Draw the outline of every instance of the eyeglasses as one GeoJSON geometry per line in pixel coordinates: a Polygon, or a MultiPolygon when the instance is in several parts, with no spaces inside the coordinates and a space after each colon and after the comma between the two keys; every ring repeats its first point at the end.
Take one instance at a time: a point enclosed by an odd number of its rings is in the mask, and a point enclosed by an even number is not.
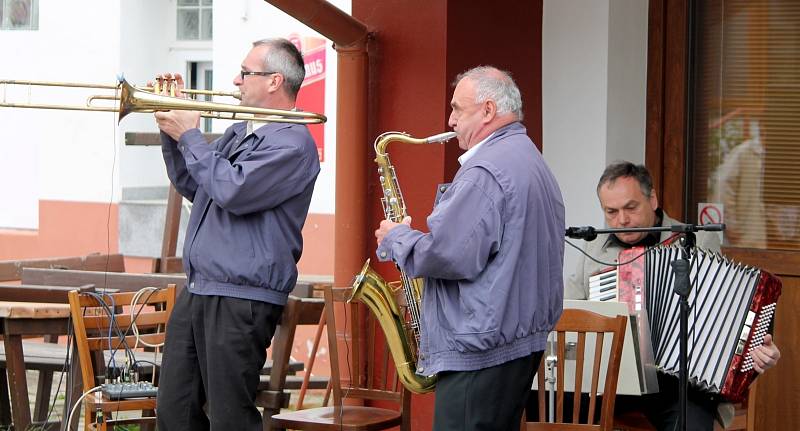
{"type": "Polygon", "coordinates": [[[266,71],[263,72],[259,71],[248,71],[242,70],[241,69],[240,74],[242,81],[244,80],[245,76],[249,75],[253,75],[266,76],[278,73],[280,72],[266,71]]]}

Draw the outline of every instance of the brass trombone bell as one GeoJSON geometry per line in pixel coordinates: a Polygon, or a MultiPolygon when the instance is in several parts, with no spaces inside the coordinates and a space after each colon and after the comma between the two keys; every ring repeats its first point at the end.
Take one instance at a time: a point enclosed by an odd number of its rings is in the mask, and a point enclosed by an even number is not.
{"type": "MultiPolygon", "coordinates": [[[[150,113],[158,111],[179,110],[201,111],[201,117],[242,121],[247,120],[262,122],[277,122],[307,124],[323,123],[328,120],[323,114],[252,107],[223,103],[200,101],[160,95],[152,92],[153,87],[136,87],[124,80],[117,85],[21,80],[0,80],[0,85],[36,86],[72,88],[88,88],[106,90],[119,90],[119,95],[95,95],[88,97],[85,105],[65,105],[6,102],[4,91],[0,107],[107,112],[118,112],[118,122],[130,113],[150,113]],[[99,106],[94,102],[98,100],[107,100],[119,102],[117,106],[99,106]]],[[[240,98],[239,92],[223,92],[210,90],[182,89],[183,93],[194,95],[224,96],[240,98]]]]}
{"type": "Polygon", "coordinates": [[[309,112],[280,110],[276,109],[262,108],[211,102],[206,102],[160,95],[138,89],[123,80],[120,84],[120,97],[119,116],[120,120],[130,112],[147,112],[173,110],[181,110],[202,111],[201,117],[234,120],[247,120],[263,122],[277,122],[307,124],[323,123],[328,120],[324,115],[309,112]]]}

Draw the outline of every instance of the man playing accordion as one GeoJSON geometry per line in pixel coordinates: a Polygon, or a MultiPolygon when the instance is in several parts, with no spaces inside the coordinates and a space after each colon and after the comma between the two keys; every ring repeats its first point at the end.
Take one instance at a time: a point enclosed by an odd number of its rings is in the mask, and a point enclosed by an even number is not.
{"type": "MultiPolygon", "coordinates": [[[[680,223],[660,209],[650,174],[644,166],[623,161],[613,163],[606,168],[597,185],[597,193],[608,228],[627,228],[669,226],[680,223]]],[[[658,430],[676,430],[680,416],[679,407],[678,379],[670,375],[658,373],[659,393],[640,397],[617,397],[617,410],[629,410],[633,407],[641,409],[658,430]]],[[[621,234],[600,235],[593,241],[585,243],[584,252],[595,259],[605,262],[616,262],[620,251],[637,246],[651,247],[663,242],[671,242],[672,232],[653,233],[637,232],[621,234]]],[[[732,418],[733,409],[714,395],[689,387],[687,400],[687,430],[712,431],[715,417],[724,423],[732,418]]],[[[607,267],[581,255],[575,271],[570,276],[565,285],[565,299],[589,299],[589,277],[603,271],[607,267]]],[[[771,335],[766,335],[763,345],[755,349],[752,354],[754,368],[760,373],[775,365],[780,357],[780,351],[772,341],[771,335]]],[[[720,251],[719,237],[714,233],[701,231],[696,234],[697,247],[711,251],[720,251]]]]}

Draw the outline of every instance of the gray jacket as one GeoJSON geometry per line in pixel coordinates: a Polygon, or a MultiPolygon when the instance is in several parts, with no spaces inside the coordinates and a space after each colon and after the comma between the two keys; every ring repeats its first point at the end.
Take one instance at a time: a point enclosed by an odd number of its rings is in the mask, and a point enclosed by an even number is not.
{"type": "Polygon", "coordinates": [[[284,305],[297,277],[296,264],[302,252],[302,228],[307,215],[316,178],[320,170],[316,147],[306,126],[281,123],[273,123],[262,126],[246,137],[246,123],[237,123],[227,129],[221,137],[209,145],[199,130],[193,129],[183,134],[177,143],[162,132],[162,150],[168,175],[178,192],[194,203],[188,224],[183,252],[183,262],[189,291],[196,294],[234,297],[284,305]]]}
{"type": "Polygon", "coordinates": [[[430,233],[419,232],[403,225],[391,231],[379,245],[378,256],[383,260],[394,259],[411,277],[425,277],[422,310],[419,373],[429,375],[442,371],[470,371],[498,365],[544,349],[546,338],[560,316],[563,305],[563,263],[564,205],[556,180],[521,124],[515,122],[496,131],[457,172],[452,184],[438,197],[433,213],[426,219],[430,233]]]}

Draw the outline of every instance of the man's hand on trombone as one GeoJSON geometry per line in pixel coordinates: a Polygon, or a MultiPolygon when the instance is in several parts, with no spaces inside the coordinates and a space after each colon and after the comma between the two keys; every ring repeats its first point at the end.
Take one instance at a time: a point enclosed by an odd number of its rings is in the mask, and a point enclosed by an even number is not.
{"type": "MultiPolygon", "coordinates": [[[[172,111],[159,111],[154,114],[159,129],[168,135],[174,140],[178,141],[184,132],[199,127],[200,112],[196,111],[170,110],[172,111]]],[[[157,93],[164,96],[181,97],[185,97],[181,91],[184,87],[184,80],[181,74],[173,74],[168,73],[156,76],[156,84],[149,82],[148,85],[158,89],[157,93]]]]}

